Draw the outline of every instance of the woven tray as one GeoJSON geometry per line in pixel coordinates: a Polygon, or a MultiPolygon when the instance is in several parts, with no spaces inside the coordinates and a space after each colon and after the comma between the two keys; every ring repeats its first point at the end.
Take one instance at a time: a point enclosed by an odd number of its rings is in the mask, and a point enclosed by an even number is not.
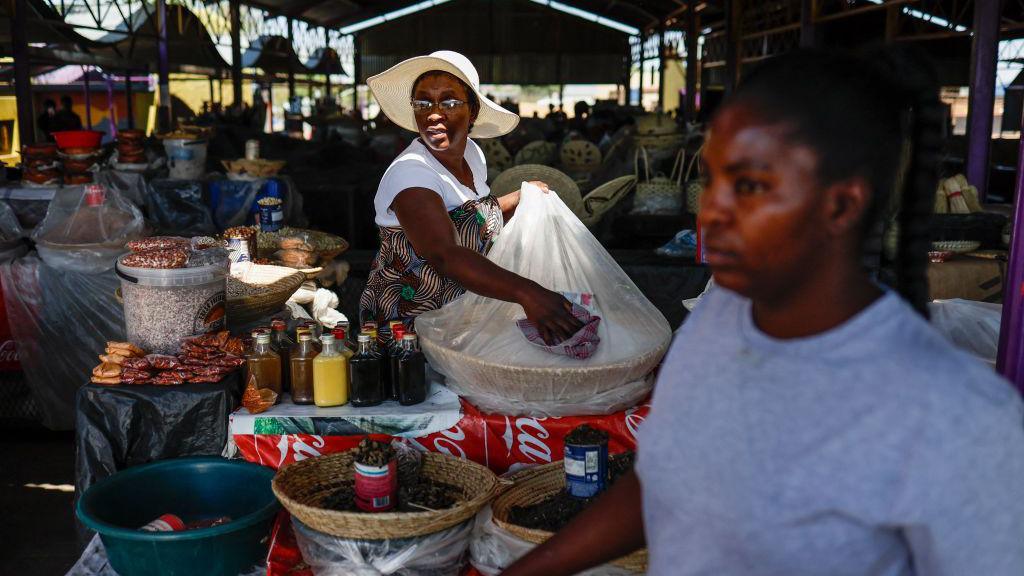
{"type": "Polygon", "coordinates": [[[242,324],[269,316],[280,311],[288,300],[306,280],[306,274],[291,268],[276,266],[251,264],[244,276],[237,279],[249,284],[258,284],[264,287],[265,291],[259,294],[233,298],[229,294],[226,303],[228,319],[232,324],[242,324]]]}
{"type": "Polygon", "coordinates": [[[422,472],[430,479],[456,486],[461,492],[462,500],[451,508],[437,511],[368,513],[342,512],[320,508],[319,504],[325,496],[338,487],[341,481],[352,481],[354,449],[302,461],[282,468],[273,479],[272,488],[278,499],[287,510],[307,526],[324,533],[344,538],[377,540],[416,537],[434,533],[452,527],[473,517],[497,493],[498,481],[492,472],[483,466],[470,461],[434,453],[423,453],[422,472]]]}
{"type": "MultiPolygon", "coordinates": [[[[541,544],[551,537],[553,533],[542,530],[527,528],[509,522],[510,513],[513,507],[535,504],[565,489],[565,480],[564,465],[562,461],[552,463],[528,469],[512,477],[513,486],[505,490],[492,502],[493,520],[498,526],[519,538],[532,543],[541,544]]],[[[645,573],[647,568],[647,549],[642,549],[612,562],[613,565],[638,573],[645,573]]]]}
{"type": "Polygon", "coordinates": [[[335,235],[315,230],[286,227],[277,232],[259,232],[257,240],[260,254],[268,256],[278,251],[281,238],[293,235],[305,234],[315,243],[317,252],[320,258],[321,265],[327,263],[346,251],[349,247],[349,243],[344,239],[335,235]]]}

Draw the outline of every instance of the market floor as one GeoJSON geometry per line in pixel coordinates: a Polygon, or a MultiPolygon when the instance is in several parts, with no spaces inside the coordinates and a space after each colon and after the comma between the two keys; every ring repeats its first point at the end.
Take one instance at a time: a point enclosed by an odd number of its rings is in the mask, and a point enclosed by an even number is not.
{"type": "Polygon", "coordinates": [[[0,574],[24,576],[61,576],[77,561],[84,544],[80,542],[73,514],[74,454],[74,432],[53,432],[37,427],[9,427],[0,425],[0,450],[4,463],[0,469],[0,574]]]}

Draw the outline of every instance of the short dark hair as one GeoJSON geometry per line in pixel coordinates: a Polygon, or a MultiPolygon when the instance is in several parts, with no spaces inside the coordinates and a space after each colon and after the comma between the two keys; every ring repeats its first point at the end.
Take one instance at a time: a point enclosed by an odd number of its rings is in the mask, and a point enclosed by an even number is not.
{"type": "Polygon", "coordinates": [[[745,79],[725,106],[742,102],[766,118],[792,124],[791,138],[815,150],[818,156],[817,181],[824,186],[859,176],[872,187],[872,200],[864,222],[865,236],[879,228],[879,221],[894,206],[898,207],[899,247],[895,262],[894,288],[922,314],[927,315],[926,253],[929,245],[928,224],[938,178],[938,162],[942,147],[942,109],[936,72],[929,59],[918,49],[885,47],[858,54],[819,50],[799,50],[764,62],[745,79]]]}
{"type": "Polygon", "coordinates": [[[71,108],[72,106],[72,98],[68,96],[62,96],[61,99],[61,104],[67,108],[71,108]]]}

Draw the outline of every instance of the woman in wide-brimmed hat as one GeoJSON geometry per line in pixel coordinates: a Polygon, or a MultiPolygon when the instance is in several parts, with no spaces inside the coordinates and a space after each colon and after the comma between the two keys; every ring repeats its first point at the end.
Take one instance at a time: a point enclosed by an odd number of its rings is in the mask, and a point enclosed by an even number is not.
{"type": "Polygon", "coordinates": [[[520,304],[548,342],[562,341],[572,335],[581,325],[570,313],[571,305],[563,296],[498,266],[483,257],[486,248],[519,204],[519,190],[498,198],[490,195],[483,151],[469,137],[496,138],[512,131],[520,118],[480,94],[478,73],[467,58],[455,52],[442,51],[404,61],[367,81],[384,114],[397,125],[418,133],[419,137],[393,161],[380,182],[375,198],[375,221],[379,228],[381,244],[361,300],[361,319],[382,322],[398,319],[410,324],[421,313],[437,309],[468,290],[489,297],[520,304]]]}

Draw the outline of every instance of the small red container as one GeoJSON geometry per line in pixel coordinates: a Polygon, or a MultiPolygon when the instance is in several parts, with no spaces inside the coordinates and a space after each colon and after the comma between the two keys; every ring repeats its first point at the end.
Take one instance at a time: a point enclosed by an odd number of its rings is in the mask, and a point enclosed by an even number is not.
{"type": "Polygon", "coordinates": [[[104,133],[99,131],[87,130],[75,130],[71,131],[59,131],[52,134],[56,141],[57,145],[60,149],[75,148],[95,148],[99,146],[104,133]]]}

